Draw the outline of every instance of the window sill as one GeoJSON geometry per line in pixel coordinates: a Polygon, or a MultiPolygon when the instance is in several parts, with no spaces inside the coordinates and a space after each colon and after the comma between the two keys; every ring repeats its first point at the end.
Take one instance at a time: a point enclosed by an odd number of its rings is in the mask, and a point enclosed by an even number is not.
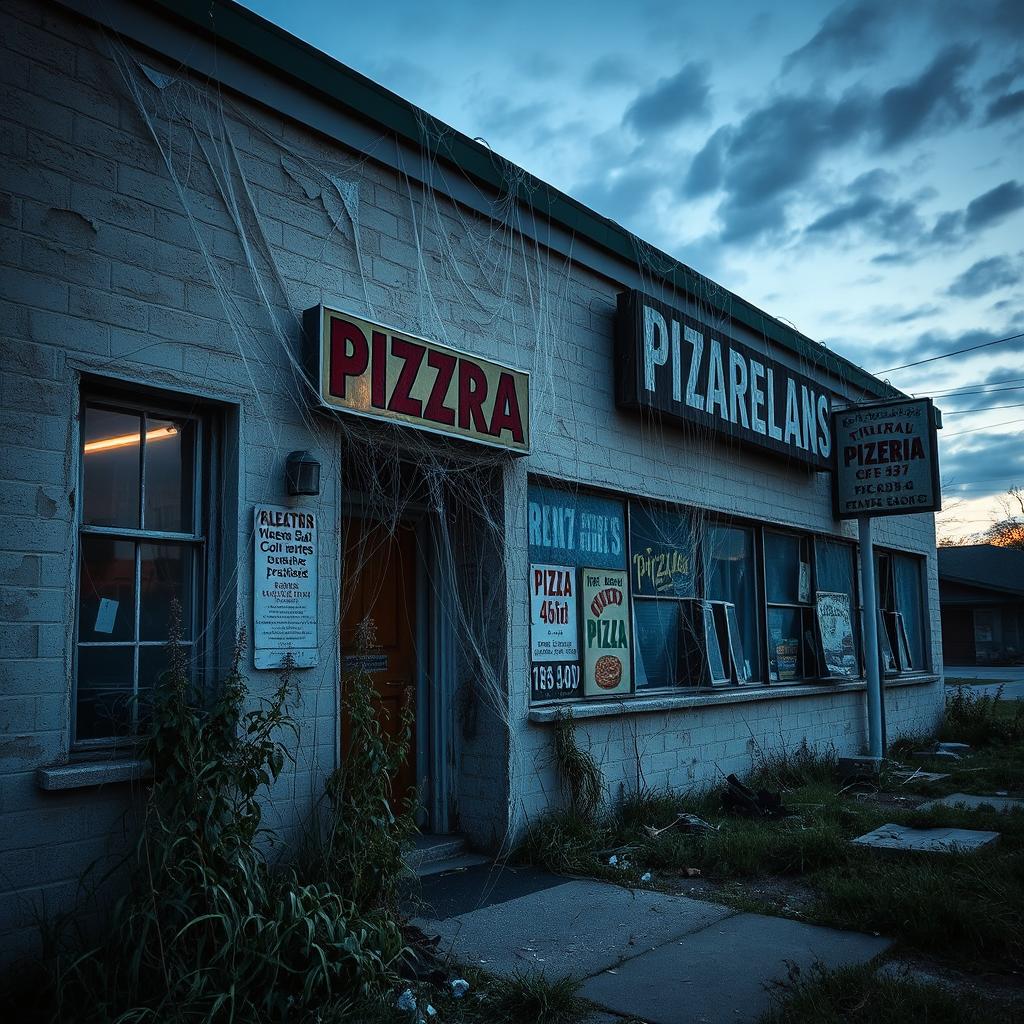
{"type": "Polygon", "coordinates": [[[119,759],[100,761],[80,761],[40,768],[36,770],[36,781],[39,788],[49,791],[66,790],[99,786],[117,783],[142,781],[151,777],[152,769],[148,761],[137,759],[119,759]]]}
{"type": "MultiPolygon", "coordinates": [[[[720,705],[862,691],[866,690],[866,681],[861,679],[842,683],[805,683],[786,685],[775,684],[676,694],[665,693],[649,696],[633,696],[624,700],[589,700],[568,701],[533,707],[529,710],[528,721],[535,723],[551,723],[557,721],[560,713],[570,708],[575,720],[677,710],[720,705]]],[[[941,678],[933,674],[918,674],[890,678],[884,681],[885,688],[933,683],[941,678]]]]}

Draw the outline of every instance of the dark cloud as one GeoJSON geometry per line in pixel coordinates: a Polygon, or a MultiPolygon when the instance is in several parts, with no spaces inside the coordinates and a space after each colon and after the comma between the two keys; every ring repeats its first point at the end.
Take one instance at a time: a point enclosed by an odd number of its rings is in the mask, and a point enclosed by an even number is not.
{"type": "MultiPolygon", "coordinates": [[[[1018,333],[1005,325],[998,332],[981,328],[972,329],[956,334],[950,334],[942,330],[930,329],[908,343],[889,352],[884,362],[885,366],[901,365],[938,355],[982,345],[1018,333]]],[[[1008,358],[1024,351],[1024,337],[985,349],[979,349],[978,354],[987,358],[1008,358]]],[[[960,358],[971,358],[967,355],[960,358]]]]}
{"type": "MultiPolygon", "coordinates": [[[[680,187],[684,196],[697,196],[719,189],[725,192],[718,210],[722,241],[742,241],[785,227],[787,204],[799,187],[812,178],[824,158],[854,143],[866,143],[881,151],[891,151],[916,138],[947,130],[969,117],[970,105],[961,79],[974,60],[974,50],[961,46],[946,47],[919,75],[878,95],[854,88],[837,99],[819,94],[777,96],[745,116],[738,124],[721,126],[694,157],[680,187]]],[[[886,197],[869,181],[815,221],[811,234],[823,237],[859,223],[889,241],[916,241],[925,232],[914,202],[886,197]]],[[[952,231],[956,224],[935,225],[941,231],[952,231]]],[[[891,253],[885,259],[896,263],[891,253]]]]}
{"type": "Polygon", "coordinates": [[[1019,78],[1024,75],[1024,56],[1012,62],[1006,69],[990,77],[983,85],[983,91],[989,94],[1002,94],[1019,78]]]}
{"type": "Polygon", "coordinates": [[[992,225],[1024,206],[1024,188],[1015,179],[1005,182],[971,201],[966,209],[965,228],[970,232],[992,225]]]}
{"type": "Polygon", "coordinates": [[[828,15],[815,35],[803,46],[789,54],[783,61],[783,72],[789,71],[798,65],[846,70],[875,60],[883,53],[890,38],[889,21],[899,6],[880,0],[862,0],[842,5],[828,15]]]}
{"type": "Polygon", "coordinates": [[[704,146],[692,160],[683,184],[683,195],[695,197],[714,191],[721,186],[723,171],[723,158],[725,149],[732,135],[732,129],[726,126],[717,130],[707,141],[704,146]]]}
{"type": "Polygon", "coordinates": [[[953,296],[963,298],[977,298],[1020,283],[1024,278],[1019,261],[1015,261],[1006,256],[997,256],[977,261],[956,277],[947,289],[947,293],[953,296]]]}
{"type": "Polygon", "coordinates": [[[975,49],[961,45],[952,45],[940,52],[926,70],[915,79],[903,85],[894,87],[882,94],[878,106],[879,149],[889,150],[920,134],[927,128],[934,130],[950,127],[965,121],[971,112],[968,89],[961,83],[961,77],[972,65],[977,55],[975,49]]]}
{"type": "Polygon", "coordinates": [[[602,55],[593,61],[585,71],[583,81],[589,87],[607,87],[634,83],[638,76],[635,68],[626,58],[616,53],[602,55]]]}
{"type": "Polygon", "coordinates": [[[895,181],[895,176],[877,168],[859,176],[847,188],[847,201],[834,207],[811,223],[805,230],[808,236],[831,236],[849,229],[856,228],[889,241],[899,241],[911,237],[918,237],[923,230],[915,201],[904,199],[889,199],[886,194],[895,181]]]}
{"type": "Polygon", "coordinates": [[[660,171],[644,168],[631,168],[613,176],[586,184],[577,190],[581,200],[603,215],[619,222],[627,222],[647,207],[654,192],[664,184],[664,175],[660,171]]]}
{"type": "Polygon", "coordinates": [[[708,65],[702,62],[692,62],[685,65],[673,76],[659,80],[652,89],[638,96],[625,111],[622,124],[632,127],[639,135],[657,134],[672,128],[689,119],[702,118],[708,115],[710,108],[709,102],[708,65]]]}
{"type": "Polygon", "coordinates": [[[514,134],[526,128],[540,124],[551,109],[550,104],[540,101],[518,103],[506,96],[495,97],[481,112],[480,117],[481,133],[514,134]]]}
{"type": "Polygon", "coordinates": [[[1024,111],[1024,89],[1001,95],[987,105],[985,121],[989,123],[1006,118],[1010,118],[1024,111]]]}
{"type": "Polygon", "coordinates": [[[946,441],[943,436],[948,431],[968,428],[961,427],[962,417],[957,417],[949,421],[944,430],[939,432],[940,446],[940,465],[944,491],[951,497],[961,493],[963,497],[979,498],[1004,492],[1015,477],[1024,479],[1024,446],[1019,435],[1008,434],[1006,427],[993,430],[981,430],[946,441]],[[968,485],[970,483],[990,483],[990,488],[968,485]],[[965,483],[960,493],[957,481],[965,483]]]}

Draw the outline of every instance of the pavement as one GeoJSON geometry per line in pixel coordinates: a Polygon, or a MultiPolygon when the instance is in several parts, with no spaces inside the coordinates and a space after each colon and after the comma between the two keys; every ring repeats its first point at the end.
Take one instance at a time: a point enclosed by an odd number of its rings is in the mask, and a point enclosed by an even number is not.
{"type": "Polygon", "coordinates": [[[973,692],[995,695],[1001,683],[1003,688],[1002,696],[1006,699],[1024,700],[1024,666],[957,666],[945,665],[944,670],[945,679],[968,679],[973,692]]]}
{"type": "Polygon", "coordinates": [[[624,888],[595,880],[567,879],[534,869],[515,869],[490,866],[424,879],[417,925],[429,934],[441,934],[441,949],[458,961],[501,975],[539,970],[552,979],[571,976],[581,980],[580,994],[617,1019],[633,1016],[651,1024],[710,1024],[754,1022],[771,1006],[770,988],[796,969],[805,971],[815,963],[836,967],[867,962],[887,950],[889,939],[814,926],[782,918],[745,913],[685,896],[624,888]]]}

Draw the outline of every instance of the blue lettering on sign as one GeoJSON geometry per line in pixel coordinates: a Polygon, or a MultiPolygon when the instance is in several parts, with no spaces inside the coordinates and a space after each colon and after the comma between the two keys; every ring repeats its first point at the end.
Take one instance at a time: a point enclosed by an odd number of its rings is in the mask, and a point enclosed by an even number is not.
{"type": "Polygon", "coordinates": [[[624,506],[622,502],[594,495],[540,486],[530,486],[528,496],[528,534],[530,562],[581,565],[599,568],[625,568],[625,541],[624,506]]]}

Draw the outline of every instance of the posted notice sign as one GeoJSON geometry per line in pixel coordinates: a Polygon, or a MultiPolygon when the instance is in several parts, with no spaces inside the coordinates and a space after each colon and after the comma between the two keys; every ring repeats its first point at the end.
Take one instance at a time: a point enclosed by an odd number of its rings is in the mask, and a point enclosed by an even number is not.
{"type": "Polygon", "coordinates": [[[531,699],[538,700],[579,695],[580,689],[577,595],[577,569],[571,566],[540,564],[531,564],[529,570],[531,621],[531,699]]]}
{"type": "Polygon", "coordinates": [[[254,508],[254,662],[257,669],[279,668],[290,652],[297,667],[313,667],[318,662],[317,618],[317,563],[318,549],[316,512],[263,505],[254,508]]]}
{"type": "Polygon", "coordinates": [[[834,413],[835,461],[833,477],[834,514],[839,519],[939,511],[941,507],[935,413],[930,399],[907,400],[858,406],[834,413]]]}
{"type": "Polygon", "coordinates": [[[583,661],[584,689],[585,696],[611,696],[627,694],[631,691],[631,654],[628,588],[628,571],[583,567],[581,574],[580,600],[584,653],[583,661]]]}

